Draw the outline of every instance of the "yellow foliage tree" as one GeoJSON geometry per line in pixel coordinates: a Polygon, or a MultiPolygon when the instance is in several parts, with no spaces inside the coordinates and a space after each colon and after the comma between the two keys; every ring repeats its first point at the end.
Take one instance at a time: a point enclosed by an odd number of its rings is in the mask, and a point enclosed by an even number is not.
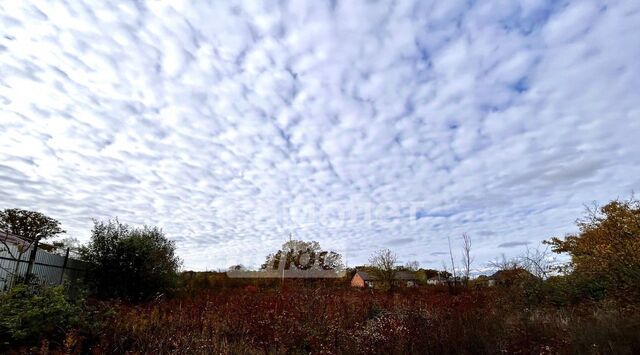
{"type": "Polygon", "coordinates": [[[567,252],[571,257],[571,263],[575,273],[598,278],[612,282],[612,286],[624,288],[629,286],[636,287],[640,286],[640,200],[633,197],[628,200],[614,200],[601,207],[587,208],[587,216],[577,221],[580,233],[572,235],[567,235],[564,239],[554,238],[545,242],[551,245],[554,252],[560,253],[567,252]]]}

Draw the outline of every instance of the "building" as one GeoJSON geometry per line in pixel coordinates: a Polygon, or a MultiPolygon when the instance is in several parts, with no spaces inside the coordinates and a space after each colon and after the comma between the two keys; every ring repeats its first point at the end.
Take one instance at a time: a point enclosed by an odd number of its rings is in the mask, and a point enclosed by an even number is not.
{"type": "Polygon", "coordinates": [[[4,232],[0,232],[0,244],[11,245],[13,245],[24,248],[28,248],[31,244],[21,238],[9,233],[5,231],[4,232]]]}
{"type": "Polygon", "coordinates": [[[537,277],[535,276],[525,269],[521,268],[516,268],[514,269],[500,270],[489,276],[486,282],[487,286],[504,285],[510,285],[534,279],[537,277]]]}
{"type": "Polygon", "coordinates": [[[426,283],[429,285],[441,285],[446,284],[446,279],[441,277],[441,276],[438,275],[427,279],[426,283]]]}
{"type": "MultiPolygon", "coordinates": [[[[0,231],[0,246],[8,246],[12,245],[22,249],[28,249],[34,244],[29,241],[17,236],[5,231],[0,231]]],[[[44,250],[51,252],[56,249],[55,246],[39,242],[38,248],[44,250]]]]}
{"type": "MultiPolygon", "coordinates": [[[[357,271],[351,281],[351,286],[358,288],[375,288],[379,286],[380,282],[377,277],[369,273],[362,271],[357,271]]],[[[408,287],[413,287],[417,285],[415,273],[411,272],[400,271],[395,273],[394,282],[395,286],[408,287]]]]}

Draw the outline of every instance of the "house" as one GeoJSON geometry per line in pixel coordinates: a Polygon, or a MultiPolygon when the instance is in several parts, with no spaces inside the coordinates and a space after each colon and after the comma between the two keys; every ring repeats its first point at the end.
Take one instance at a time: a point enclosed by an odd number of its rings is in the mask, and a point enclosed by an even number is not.
{"type": "Polygon", "coordinates": [[[7,232],[0,232],[0,244],[9,245],[13,245],[24,248],[28,248],[30,244],[26,241],[19,237],[14,235],[7,232]]]}
{"type": "Polygon", "coordinates": [[[531,280],[537,278],[535,276],[525,269],[521,268],[516,268],[512,269],[500,270],[488,277],[486,282],[487,286],[504,285],[510,285],[524,281],[531,280]]]}
{"type": "MultiPolygon", "coordinates": [[[[376,288],[380,282],[377,277],[371,274],[364,271],[357,271],[351,281],[351,286],[358,288],[376,288]]],[[[400,271],[395,273],[394,280],[395,285],[403,287],[413,287],[417,285],[415,273],[409,272],[400,271]]]]}
{"type": "MultiPolygon", "coordinates": [[[[23,249],[28,249],[34,244],[24,239],[12,234],[5,231],[0,231],[0,246],[4,247],[13,246],[23,249]]],[[[52,251],[56,249],[55,246],[39,242],[38,248],[48,251],[52,251]]]]}
{"type": "Polygon", "coordinates": [[[394,279],[397,285],[398,285],[406,287],[413,287],[417,285],[417,280],[415,272],[400,271],[396,273],[394,279]]]}
{"type": "Polygon", "coordinates": [[[441,285],[446,284],[446,279],[438,275],[427,279],[426,283],[429,285],[441,285]]]}

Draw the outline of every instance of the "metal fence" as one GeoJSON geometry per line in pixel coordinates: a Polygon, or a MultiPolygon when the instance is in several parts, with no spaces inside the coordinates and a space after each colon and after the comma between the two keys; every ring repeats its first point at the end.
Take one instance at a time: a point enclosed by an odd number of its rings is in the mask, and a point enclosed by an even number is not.
{"type": "MultiPolygon", "coordinates": [[[[85,276],[87,269],[87,263],[70,257],[68,252],[63,255],[54,254],[38,248],[32,268],[32,273],[41,283],[49,285],[57,285],[61,284],[66,280],[76,280],[85,276]]],[[[25,277],[27,272],[31,252],[31,248],[21,251],[17,245],[5,243],[0,243],[0,292],[6,291],[10,287],[13,280],[17,278],[25,277]]]]}

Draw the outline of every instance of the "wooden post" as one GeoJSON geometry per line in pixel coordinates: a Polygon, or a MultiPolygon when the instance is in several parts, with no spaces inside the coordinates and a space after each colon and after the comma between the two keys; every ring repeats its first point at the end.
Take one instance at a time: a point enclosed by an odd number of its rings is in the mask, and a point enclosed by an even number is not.
{"type": "Polygon", "coordinates": [[[65,269],[67,265],[69,257],[70,248],[68,247],[66,250],[65,256],[61,272],[59,284],[63,284],[64,278],[65,269]]]}

